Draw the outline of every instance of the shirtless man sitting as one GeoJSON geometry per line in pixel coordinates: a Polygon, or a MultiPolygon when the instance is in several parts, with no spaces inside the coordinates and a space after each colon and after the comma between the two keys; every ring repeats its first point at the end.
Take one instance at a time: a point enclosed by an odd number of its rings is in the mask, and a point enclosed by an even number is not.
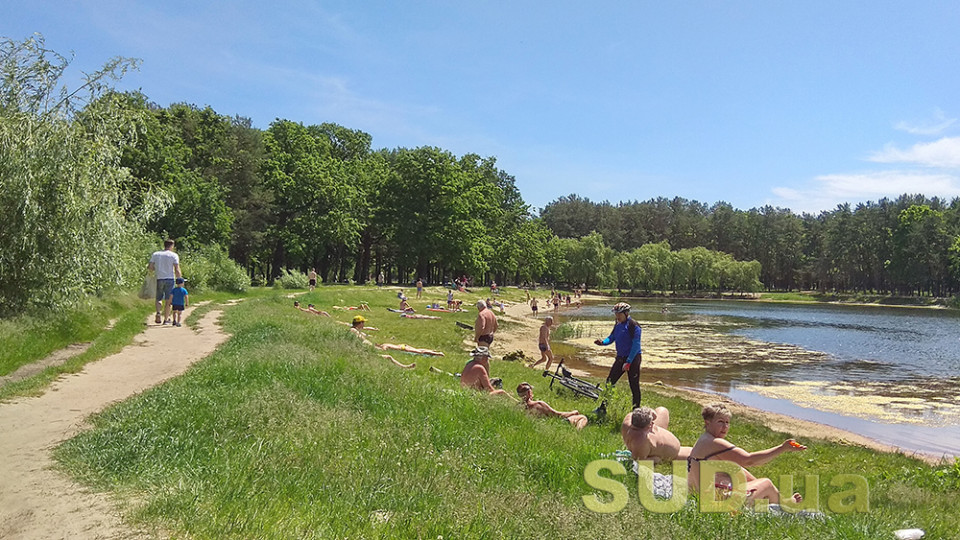
{"type": "Polygon", "coordinates": [[[533,400],[533,394],[532,387],[529,383],[523,382],[517,388],[517,393],[526,409],[535,415],[544,416],[557,416],[565,419],[579,431],[588,423],[587,417],[576,410],[565,412],[558,411],[549,406],[546,402],[538,400],[533,400]]]}
{"type": "Polygon", "coordinates": [[[676,459],[685,459],[690,455],[691,447],[682,447],[677,437],[668,430],[669,420],[669,411],[664,407],[659,407],[655,410],[648,407],[640,407],[627,414],[622,423],[621,432],[624,443],[630,451],[634,460],[642,460],[651,459],[656,463],[672,461],[676,459]]]}
{"type": "Polygon", "coordinates": [[[488,347],[478,346],[470,352],[472,358],[465,366],[462,371],[460,381],[463,388],[471,388],[491,394],[501,394],[516,400],[502,389],[496,389],[491,382],[489,375],[489,361],[490,353],[488,347]]]}
{"type": "MultiPolygon", "coordinates": [[[[769,478],[757,478],[744,468],[748,466],[757,466],[766,464],[782,453],[805,450],[806,447],[791,439],[771,448],[754,452],[748,452],[738,447],[725,439],[729,429],[732,413],[722,404],[715,404],[704,407],[702,411],[705,426],[705,430],[691,450],[688,458],[688,482],[691,490],[699,490],[700,470],[701,462],[712,459],[732,462],[740,466],[746,477],[746,495],[749,503],[759,499],[766,499],[771,503],[779,504],[780,492],[769,478]]],[[[728,488],[731,484],[730,476],[719,472],[713,482],[719,488],[728,488]]],[[[793,493],[793,501],[798,503],[802,501],[802,496],[798,493],[793,493]]]]}

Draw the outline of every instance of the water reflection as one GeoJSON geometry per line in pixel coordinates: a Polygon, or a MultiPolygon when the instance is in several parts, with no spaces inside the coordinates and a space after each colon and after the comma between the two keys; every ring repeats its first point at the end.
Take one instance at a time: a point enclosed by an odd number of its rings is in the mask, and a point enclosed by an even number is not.
{"type": "MultiPolygon", "coordinates": [[[[673,303],[668,313],[661,313],[661,302],[634,302],[633,317],[644,326],[642,380],[726,394],[746,404],[770,400],[781,402],[796,416],[810,418],[812,410],[837,415],[848,430],[859,421],[874,435],[886,425],[891,443],[898,425],[936,427],[941,435],[938,443],[960,448],[960,318],[955,312],[833,306],[777,305],[722,301],[673,303]]],[[[581,310],[566,313],[559,318],[569,326],[564,353],[570,365],[604,378],[613,360],[613,351],[592,346],[593,339],[608,335],[613,323],[608,306],[586,306],[581,310]]],[[[915,442],[935,451],[921,436],[915,442]]]]}

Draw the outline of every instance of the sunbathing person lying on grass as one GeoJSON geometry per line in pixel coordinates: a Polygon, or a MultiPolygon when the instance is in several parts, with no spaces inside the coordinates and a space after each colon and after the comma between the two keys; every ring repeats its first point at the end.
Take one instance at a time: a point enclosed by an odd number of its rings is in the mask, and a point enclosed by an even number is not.
{"type": "Polygon", "coordinates": [[[383,343],[379,345],[374,345],[381,350],[396,350],[413,354],[417,354],[431,356],[445,356],[444,352],[423,348],[419,348],[404,344],[383,343]]]}
{"type": "MultiPolygon", "coordinates": [[[[766,464],[782,453],[805,450],[807,448],[790,438],[781,444],[765,450],[749,452],[737,447],[725,439],[729,428],[732,414],[722,403],[703,407],[702,414],[705,426],[705,430],[691,450],[688,459],[688,482],[691,490],[698,491],[701,462],[709,460],[730,461],[740,466],[746,477],[746,494],[748,504],[760,499],[767,499],[769,503],[776,504],[780,503],[780,493],[769,478],[757,478],[744,468],[748,466],[757,466],[766,464]]],[[[729,475],[719,472],[713,482],[717,488],[728,491],[732,483],[729,475]]],[[[798,493],[793,493],[793,501],[798,503],[802,501],[802,496],[798,493]]]]}
{"type": "Polygon", "coordinates": [[[294,307],[302,311],[322,316],[330,317],[330,315],[327,311],[317,310],[313,304],[308,304],[308,307],[306,308],[301,307],[299,301],[294,301],[294,307]]]}
{"type": "MultiPolygon", "coordinates": [[[[382,350],[382,347],[376,345],[367,339],[367,335],[363,331],[365,328],[365,318],[359,315],[355,317],[354,316],[350,330],[353,333],[365,344],[369,345],[382,350]]],[[[383,354],[381,357],[388,359],[394,364],[401,368],[410,369],[414,368],[416,365],[415,363],[403,364],[397,361],[390,355],[383,354]]]]}
{"type": "Polygon", "coordinates": [[[690,455],[691,447],[682,447],[677,437],[668,430],[669,420],[669,411],[664,407],[659,407],[655,410],[648,407],[639,407],[626,415],[621,426],[621,434],[627,449],[631,451],[632,459],[637,460],[651,459],[656,463],[671,461],[678,459],[685,459],[690,455]]]}
{"type": "Polygon", "coordinates": [[[511,396],[504,390],[495,388],[489,377],[489,348],[484,346],[478,346],[472,350],[470,354],[472,358],[465,366],[462,371],[460,380],[462,388],[470,388],[491,394],[502,394],[516,401],[516,399],[511,396]]]}
{"type": "Polygon", "coordinates": [[[407,312],[408,313],[403,313],[399,316],[403,318],[416,319],[441,319],[441,317],[437,316],[426,315],[407,312]]]}
{"type": "Polygon", "coordinates": [[[368,304],[363,302],[356,306],[340,306],[336,305],[332,306],[333,309],[344,310],[356,310],[371,311],[371,310],[368,304]]]}
{"type": "Polygon", "coordinates": [[[523,382],[517,387],[517,391],[522,403],[528,411],[536,415],[543,416],[555,416],[564,418],[579,431],[587,425],[588,421],[587,417],[576,410],[565,412],[558,411],[549,406],[545,401],[533,400],[533,394],[532,387],[528,382],[523,382]]]}

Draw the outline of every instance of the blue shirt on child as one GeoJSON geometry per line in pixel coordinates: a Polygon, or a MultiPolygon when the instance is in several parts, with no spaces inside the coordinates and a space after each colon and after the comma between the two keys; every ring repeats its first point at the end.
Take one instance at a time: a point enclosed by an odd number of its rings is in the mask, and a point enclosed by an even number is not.
{"type": "Polygon", "coordinates": [[[172,289],[171,293],[172,299],[171,304],[174,305],[181,306],[185,305],[185,300],[188,295],[188,291],[184,287],[180,286],[172,289]]]}

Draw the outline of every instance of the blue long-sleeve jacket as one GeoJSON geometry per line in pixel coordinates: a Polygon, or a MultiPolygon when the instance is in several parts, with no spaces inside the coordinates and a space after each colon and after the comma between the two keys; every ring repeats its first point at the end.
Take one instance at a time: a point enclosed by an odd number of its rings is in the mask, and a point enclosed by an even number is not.
{"type": "Polygon", "coordinates": [[[629,317],[622,323],[617,323],[614,327],[610,335],[602,341],[602,345],[608,345],[615,342],[617,357],[626,356],[625,364],[630,364],[637,354],[641,354],[641,327],[637,324],[633,337],[630,336],[629,326],[632,321],[629,317]]]}

